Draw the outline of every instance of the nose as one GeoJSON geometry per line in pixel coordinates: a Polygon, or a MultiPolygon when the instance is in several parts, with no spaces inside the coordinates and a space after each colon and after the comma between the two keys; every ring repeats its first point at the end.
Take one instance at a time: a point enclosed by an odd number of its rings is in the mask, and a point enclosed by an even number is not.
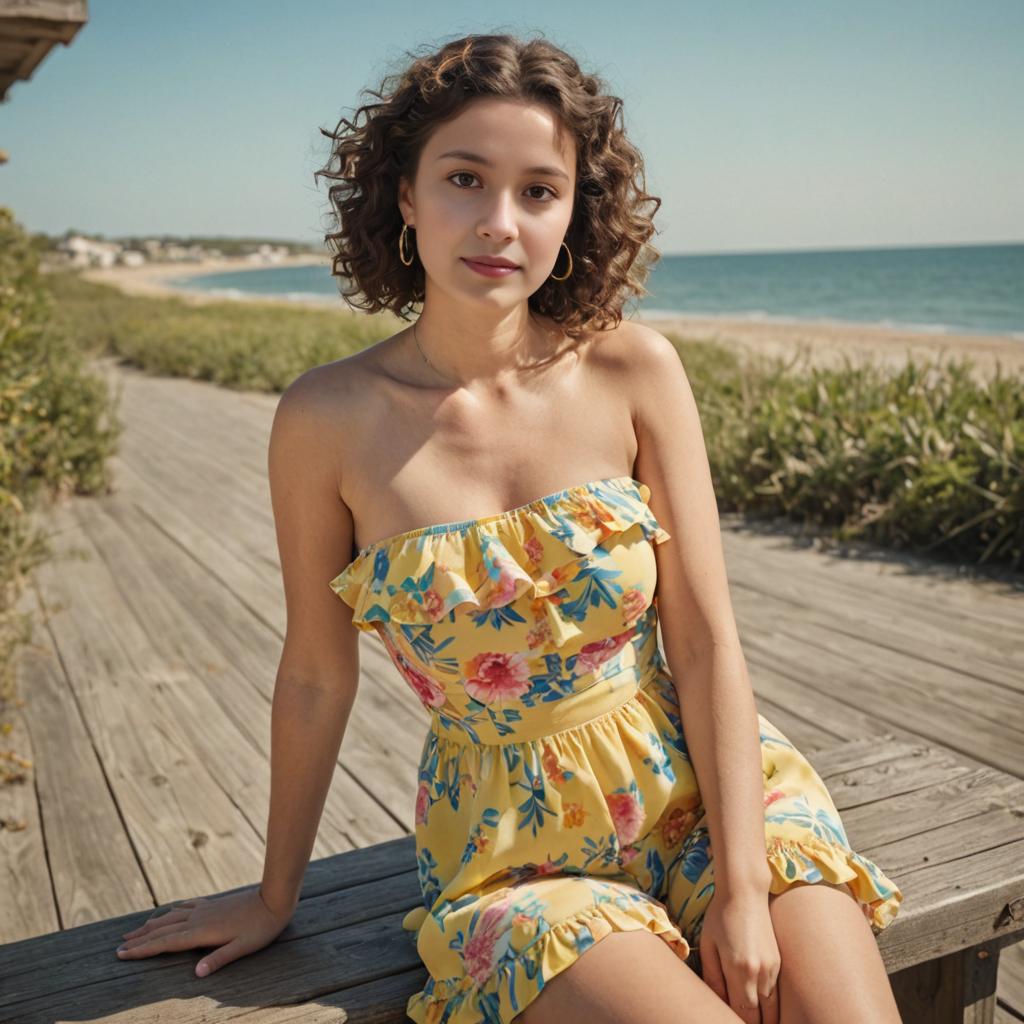
{"type": "Polygon", "coordinates": [[[517,238],[518,232],[515,217],[515,206],[512,196],[505,191],[499,191],[494,201],[487,207],[478,227],[481,236],[489,238],[517,238]]]}

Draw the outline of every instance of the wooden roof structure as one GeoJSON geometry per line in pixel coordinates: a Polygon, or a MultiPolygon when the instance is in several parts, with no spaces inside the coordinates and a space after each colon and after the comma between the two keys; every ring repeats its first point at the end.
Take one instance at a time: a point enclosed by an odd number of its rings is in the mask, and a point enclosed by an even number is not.
{"type": "Polygon", "coordinates": [[[0,103],[7,100],[7,92],[16,81],[29,79],[57,42],[68,45],[88,19],[87,0],[0,0],[0,103]]]}

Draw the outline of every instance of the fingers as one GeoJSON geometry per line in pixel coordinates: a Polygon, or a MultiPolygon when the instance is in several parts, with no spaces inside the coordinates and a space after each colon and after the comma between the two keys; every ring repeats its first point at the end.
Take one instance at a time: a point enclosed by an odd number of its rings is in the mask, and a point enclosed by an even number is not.
{"type": "Polygon", "coordinates": [[[705,942],[702,935],[699,950],[702,974],[702,979],[719,997],[724,1002],[728,1002],[725,980],[715,945],[709,941],[705,942]]]}
{"type": "Polygon", "coordinates": [[[187,919],[189,915],[183,911],[194,909],[209,900],[205,897],[200,897],[177,902],[165,908],[159,908],[151,914],[141,926],[123,934],[122,939],[130,939],[142,934],[148,929],[155,925],[163,925],[187,919]]]}
{"type": "Polygon", "coordinates": [[[769,973],[753,963],[735,963],[725,967],[726,983],[729,994],[727,1002],[731,1009],[745,1022],[752,1024],[779,1024],[779,1010],[777,988],[769,973]]]}
{"type": "Polygon", "coordinates": [[[170,925],[165,928],[161,928],[146,936],[127,941],[115,951],[120,959],[133,959],[150,956],[163,952],[178,951],[191,948],[202,943],[196,941],[194,929],[177,925],[170,925]]]}
{"type": "Polygon", "coordinates": [[[237,938],[230,941],[208,956],[203,958],[196,966],[196,976],[204,977],[245,954],[247,950],[245,943],[237,938]]]}
{"type": "Polygon", "coordinates": [[[729,996],[727,1002],[731,1009],[747,1024],[761,1024],[761,1016],[760,1001],[756,985],[750,973],[738,965],[732,972],[726,971],[726,980],[729,996]]]}
{"type": "Polygon", "coordinates": [[[147,933],[157,927],[162,927],[168,924],[180,922],[187,919],[189,915],[183,910],[174,909],[160,914],[151,916],[139,927],[123,934],[122,939],[132,939],[147,933]]]}
{"type": "Polygon", "coordinates": [[[763,990],[760,995],[760,1004],[763,1024],[779,1024],[780,1016],[778,992],[778,988],[777,984],[772,984],[770,990],[763,990]]]}

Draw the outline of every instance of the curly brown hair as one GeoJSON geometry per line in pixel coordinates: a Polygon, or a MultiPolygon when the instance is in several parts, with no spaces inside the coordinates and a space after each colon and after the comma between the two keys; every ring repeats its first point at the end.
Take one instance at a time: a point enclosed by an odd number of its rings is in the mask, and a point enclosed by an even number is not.
{"type": "Polygon", "coordinates": [[[419,56],[406,52],[413,62],[399,73],[385,77],[379,90],[362,90],[380,101],[358,107],[354,122],[342,116],[335,131],[319,130],[334,142],[326,167],[313,174],[335,180],[328,190],[334,226],[324,239],[332,255],[332,275],[349,280],[352,287],[341,295],[350,306],[373,313],[386,309],[407,320],[406,312],[425,298],[425,273],[419,259],[406,267],[398,257],[398,240],[403,221],[397,200],[400,178],[414,182],[421,152],[436,126],[456,116],[465,105],[480,97],[497,97],[546,105],[575,138],[577,149],[576,195],[565,241],[573,256],[573,273],[564,281],[547,280],[528,299],[530,309],[556,321],[568,336],[579,339],[588,328],[601,330],[618,325],[628,296],[649,294],[642,285],[660,253],[647,241],[655,231],[652,218],[662,201],[646,192],[643,159],[622,128],[622,99],[608,94],[601,77],[584,73],[570,55],[542,37],[524,41],[507,34],[473,34],[448,43],[437,50],[419,56]]]}

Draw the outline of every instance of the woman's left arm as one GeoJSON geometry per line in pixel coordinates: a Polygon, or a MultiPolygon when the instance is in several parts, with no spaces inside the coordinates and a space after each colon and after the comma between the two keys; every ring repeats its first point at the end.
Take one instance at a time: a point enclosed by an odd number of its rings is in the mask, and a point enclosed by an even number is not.
{"type": "Polygon", "coordinates": [[[650,487],[650,509],[672,538],[655,547],[657,562],[657,606],[666,658],[678,695],[686,743],[706,813],[714,866],[715,891],[701,937],[714,940],[717,963],[709,965],[702,954],[703,977],[745,1019],[757,1020],[758,997],[764,1002],[778,972],[778,953],[767,907],[771,875],[766,849],[762,758],[757,710],[729,596],[717,506],[698,409],[679,355],[669,341],[656,331],[636,324],[629,374],[634,429],[639,445],[634,476],[650,487]]]}
{"type": "Polygon", "coordinates": [[[638,326],[631,372],[634,428],[639,446],[634,476],[651,487],[650,508],[672,539],[657,546],[657,606],[666,657],[678,693],[686,740],[707,815],[714,856],[716,892],[756,889],[766,892],[770,879],[765,843],[763,777],[757,712],[729,596],[717,505],[698,411],[683,364],[671,343],[656,331],[638,326]]]}

